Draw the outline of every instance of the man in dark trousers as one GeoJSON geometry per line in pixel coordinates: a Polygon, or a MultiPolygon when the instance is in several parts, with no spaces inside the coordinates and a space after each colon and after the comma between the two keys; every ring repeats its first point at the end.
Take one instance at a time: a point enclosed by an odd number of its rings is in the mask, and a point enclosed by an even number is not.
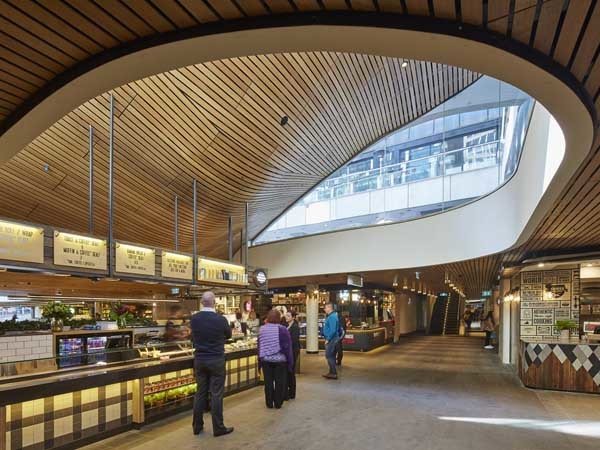
{"type": "Polygon", "coordinates": [[[204,425],[203,414],[209,391],[211,396],[211,409],[214,437],[222,436],[233,432],[233,427],[225,427],[223,420],[223,400],[226,369],[224,346],[226,340],[231,338],[232,334],[231,328],[226,318],[216,313],[215,308],[215,294],[209,291],[202,294],[202,310],[198,313],[194,314],[191,320],[191,327],[193,342],[195,350],[195,370],[197,385],[197,392],[194,399],[193,420],[193,429],[194,435],[201,434],[204,425]]]}
{"type": "Polygon", "coordinates": [[[336,363],[338,366],[342,366],[343,352],[343,340],[345,336],[347,329],[347,325],[345,317],[340,314],[339,320],[340,334],[340,338],[337,345],[336,352],[336,363]]]}

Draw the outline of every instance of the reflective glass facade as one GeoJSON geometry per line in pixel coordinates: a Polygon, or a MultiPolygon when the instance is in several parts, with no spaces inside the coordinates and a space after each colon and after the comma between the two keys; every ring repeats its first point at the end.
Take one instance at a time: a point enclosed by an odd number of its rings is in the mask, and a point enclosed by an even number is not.
{"type": "Polygon", "coordinates": [[[328,231],[410,220],[446,210],[473,200],[494,190],[510,178],[517,167],[533,104],[532,98],[518,89],[489,77],[482,77],[479,81],[422,117],[373,144],[324,180],[275,221],[253,241],[258,244],[328,231]]]}

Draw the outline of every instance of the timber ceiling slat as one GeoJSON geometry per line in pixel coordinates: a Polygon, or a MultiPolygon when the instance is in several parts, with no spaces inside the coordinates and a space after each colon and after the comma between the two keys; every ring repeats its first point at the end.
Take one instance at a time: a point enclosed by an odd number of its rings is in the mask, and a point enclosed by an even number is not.
{"type": "Polygon", "coordinates": [[[241,10],[237,8],[232,0],[224,0],[216,1],[212,0],[210,2],[215,10],[216,10],[223,19],[227,20],[231,20],[238,19],[244,17],[244,15],[241,10]]]}
{"type": "Polygon", "coordinates": [[[213,9],[207,6],[204,2],[196,0],[179,0],[180,4],[200,23],[207,23],[217,21],[220,19],[213,9]]]}
{"type": "Polygon", "coordinates": [[[534,41],[534,48],[546,54],[549,54],[562,11],[563,11],[564,2],[561,0],[542,3],[534,41]]]}
{"type": "Polygon", "coordinates": [[[596,3],[588,25],[583,35],[581,43],[576,54],[572,68],[572,72],[580,81],[586,73],[590,65],[590,61],[594,55],[600,41],[600,33],[597,31],[600,30],[600,7],[596,3]]]}
{"type": "Polygon", "coordinates": [[[193,14],[190,12],[176,0],[147,0],[152,6],[156,13],[162,17],[171,27],[178,28],[185,28],[197,25],[198,23],[193,14]]]}
{"type": "Polygon", "coordinates": [[[153,21],[142,18],[141,15],[142,11],[138,8],[134,11],[120,1],[114,1],[110,2],[101,2],[96,5],[108,14],[120,23],[125,25],[134,33],[139,37],[150,35],[158,31],[167,31],[171,28],[161,20],[161,24],[165,26],[153,26],[153,21]]]}
{"type": "MultiPolygon", "coordinates": [[[[176,193],[181,197],[180,226],[181,249],[188,249],[191,241],[191,181],[195,176],[200,182],[200,250],[206,254],[223,257],[227,247],[225,226],[229,215],[233,216],[237,231],[241,226],[244,200],[252,202],[250,232],[254,235],[309,189],[369,144],[432,107],[445,97],[430,94],[427,101],[416,101],[415,96],[426,95],[427,89],[454,94],[478,75],[431,63],[411,61],[405,69],[390,58],[336,53],[306,53],[270,55],[238,58],[188,67],[140,80],[115,89],[115,203],[115,236],[120,239],[164,247],[172,245],[173,198],[176,193]],[[289,116],[289,123],[283,127],[278,122],[284,114],[289,116]],[[433,72],[447,75],[435,79],[433,72]],[[435,86],[436,81],[450,86],[435,86]]],[[[100,234],[105,230],[107,201],[108,93],[89,101],[59,121],[0,169],[0,185],[6,184],[11,196],[34,198],[36,203],[24,202],[27,208],[12,208],[12,202],[0,202],[1,215],[84,231],[87,227],[87,132],[89,123],[95,128],[96,181],[96,229],[100,234]]]]}

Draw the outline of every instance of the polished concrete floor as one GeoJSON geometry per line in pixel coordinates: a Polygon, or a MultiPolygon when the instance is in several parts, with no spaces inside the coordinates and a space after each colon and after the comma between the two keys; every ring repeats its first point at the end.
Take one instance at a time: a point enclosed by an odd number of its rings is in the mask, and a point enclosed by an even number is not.
{"type": "Polygon", "coordinates": [[[331,449],[358,450],[394,449],[443,450],[509,450],[600,449],[600,396],[528,390],[522,387],[512,373],[500,365],[495,354],[483,349],[481,338],[419,336],[402,339],[402,343],[365,354],[346,354],[340,381],[327,381],[320,376],[325,370],[324,356],[303,356],[303,373],[299,378],[298,398],[278,410],[266,410],[261,387],[225,399],[225,424],[235,427],[235,433],[215,439],[210,431],[210,419],[205,420],[209,429],[199,436],[192,436],[191,413],[184,413],[138,431],[131,431],[85,448],[92,449],[154,450],[181,449],[224,450],[243,449],[327,450],[331,449]]]}

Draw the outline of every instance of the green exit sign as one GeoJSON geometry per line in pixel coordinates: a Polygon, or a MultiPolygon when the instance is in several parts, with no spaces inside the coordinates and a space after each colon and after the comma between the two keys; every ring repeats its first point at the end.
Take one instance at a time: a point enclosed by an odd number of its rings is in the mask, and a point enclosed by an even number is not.
{"type": "Polygon", "coordinates": [[[491,297],[492,295],[492,291],[490,290],[485,290],[483,291],[482,292],[482,297],[491,297]]]}

